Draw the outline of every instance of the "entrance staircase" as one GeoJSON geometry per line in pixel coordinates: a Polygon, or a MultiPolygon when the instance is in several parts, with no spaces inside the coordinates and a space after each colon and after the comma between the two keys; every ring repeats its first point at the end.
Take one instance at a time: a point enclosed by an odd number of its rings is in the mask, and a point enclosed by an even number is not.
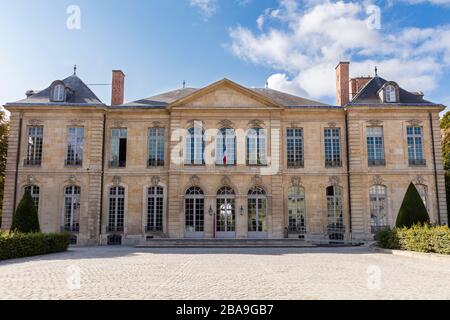
{"type": "Polygon", "coordinates": [[[312,243],[296,239],[149,239],[143,244],[136,245],[139,248],[295,248],[316,247],[312,243]]]}

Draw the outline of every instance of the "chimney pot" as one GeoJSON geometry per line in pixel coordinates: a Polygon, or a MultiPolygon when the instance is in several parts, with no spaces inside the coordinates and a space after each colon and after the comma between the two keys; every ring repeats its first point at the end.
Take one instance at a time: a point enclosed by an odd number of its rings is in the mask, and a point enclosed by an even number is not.
{"type": "Polygon", "coordinates": [[[350,101],[349,96],[349,68],[350,62],[346,61],[342,61],[337,65],[336,70],[336,83],[337,105],[343,106],[344,105],[350,101]]]}
{"type": "Polygon", "coordinates": [[[125,74],[120,70],[113,70],[112,73],[112,90],[111,101],[111,105],[120,105],[124,103],[124,86],[125,74]]]}

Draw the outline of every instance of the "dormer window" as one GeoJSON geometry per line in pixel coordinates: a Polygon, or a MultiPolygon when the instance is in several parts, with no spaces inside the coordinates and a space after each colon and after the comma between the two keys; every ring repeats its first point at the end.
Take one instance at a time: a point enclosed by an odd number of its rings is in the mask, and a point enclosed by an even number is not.
{"type": "Polygon", "coordinates": [[[392,103],[398,102],[397,101],[397,92],[396,88],[392,85],[387,85],[389,86],[386,86],[384,91],[385,97],[385,102],[392,103]]]}
{"type": "Polygon", "coordinates": [[[65,101],[65,86],[62,84],[58,84],[53,87],[52,96],[52,100],[57,102],[61,102],[65,101]]]}

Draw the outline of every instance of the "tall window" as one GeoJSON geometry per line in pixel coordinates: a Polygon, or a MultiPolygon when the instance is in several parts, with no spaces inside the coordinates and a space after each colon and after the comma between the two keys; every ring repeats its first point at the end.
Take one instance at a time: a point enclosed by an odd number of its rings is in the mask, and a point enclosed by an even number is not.
{"type": "Polygon", "coordinates": [[[305,205],[305,192],[303,187],[298,186],[294,186],[288,189],[288,209],[289,227],[289,231],[294,233],[298,233],[302,235],[306,235],[306,228],[305,205]]]}
{"type": "Polygon", "coordinates": [[[383,142],[383,127],[367,127],[366,132],[367,137],[368,159],[368,166],[374,166],[385,165],[384,149],[383,142]]]}
{"type": "Polygon", "coordinates": [[[165,140],[164,135],[165,131],[164,128],[148,128],[148,166],[151,167],[160,166],[164,166],[164,148],[165,140]]]}
{"type": "Polygon", "coordinates": [[[118,186],[109,188],[109,211],[108,228],[107,228],[109,232],[122,232],[124,229],[124,220],[125,198],[125,191],[124,187],[118,186]]]}
{"type": "Polygon", "coordinates": [[[121,128],[119,129],[111,129],[111,139],[110,162],[110,167],[126,167],[127,149],[127,128],[121,128]]]}
{"type": "Polygon", "coordinates": [[[411,126],[407,128],[407,135],[408,151],[409,165],[424,165],[426,164],[423,153],[423,142],[422,127],[411,126]]]}
{"type": "Polygon", "coordinates": [[[328,233],[330,240],[343,240],[344,231],[343,216],[343,191],[341,187],[337,186],[331,186],[326,188],[327,205],[328,227],[328,233]]]}
{"type": "Polygon", "coordinates": [[[216,232],[235,232],[235,193],[233,189],[229,187],[223,187],[217,191],[216,208],[216,232]]]}
{"type": "Polygon", "coordinates": [[[64,191],[64,230],[71,232],[79,232],[80,207],[80,193],[81,189],[77,186],[67,186],[64,191]]]}
{"type": "Polygon", "coordinates": [[[371,186],[369,190],[370,202],[371,227],[373,234],[381,229],[388,227],[387,212],[387,196],[386,187],[379,185],[371,186]]]}
{"type": "Polygon", "coordinates": [[[267,232],[267,202],[266,193],[263,188],[259,187],[255,187],[250,189],[248,193],[248,232],[267,232]]]}
{"type": "Polygon", "coordinates": [[[54,101],[61,102],[65,100],[65,89],[64,85],[60,84],[58,84],[53,87],[53,95],[52,100],[54,101]]]}
{"type": "Polygon", "coordinates": [[[390,102],[392,103],[397,102],[396,93],[396,88],[392,85],[387,85],[385,89],[385,94],[386,102],[390,102]]]}
{"type": "Polygon", "coordinates": [[[340,128],[325,128],[324,133],[325,157],[325,167],[340,167],[342,164],[341,160],[340,139],[340,128]]]}
{"type": "Polygon", "coordinates": [[[28,136],[28,140],[27,157],[25,160],[25,165],[41,165],[42,157],[43,133],[43,126],[29,126],[27,132],[28,136]]]}
{"type": "Polygon", "coordinates": [[[293,129],[287,129],[287,163],[288,167],[304,167],[303,148],[303,129],[299,128],[293,129]]]}
{"type": "Polygon", "coordinates": [[[84,127],[68,127],[67,144],[67,152],[66,165],[73,166],[82,166],[83,157],[84,127]]]}
{"type": "Polygon", "coordinates": [[[236,140],[235,133],[234,129],[228,128],[223,128],[219,130],[216,139],[216,165],[236,165],[236,140]]]}
{"type": "Polygon", "coordinates": [[[252,165],[266,165],[266,138],[265,129],[259,128],[252,128],[248,130],[247,139],[247,164],[252,165]]]}
{"type": "Polygon", "coordinates": [[[24,192],[29,192],[33,200],[33,202],[38,212],[39,208],[39,195],[40,189],[38,186],[34,185],[29,185],[31,186],[27,186],[24,188],[24,192]]]}
{"type": "Polygon", "coordinates": [[[428,199],[427,190],[427,186],[422,184],[417,184],[415,186],[418,192],[421,197],[426,209],[428,210],[428,199]]]}
{"type": "Polygon", "coordinates": [[[185,163],[189,165],[200,165],[204,164],[204,153],[205,145],[204,136],[204,132],[203,128],[199,127],[192,127],[187,130],[186,143],[186,148],[185,163]]]}
{"type": "Polygon", "coordinates": [[[163,231],[163,218],[164,196],[164,189],[159,186],[156,186],[148,188],[147,199],[147,220],[146,231],[153,232],[158,232],[163,231]]]}
{"type": "Polygon", "coordinates": [[[204,232],[204,194],[202,189],[198,187],[191,187],[186,191],[185,200],[185,228],[186,232],[194,233],[195,232],[204,232]]]}

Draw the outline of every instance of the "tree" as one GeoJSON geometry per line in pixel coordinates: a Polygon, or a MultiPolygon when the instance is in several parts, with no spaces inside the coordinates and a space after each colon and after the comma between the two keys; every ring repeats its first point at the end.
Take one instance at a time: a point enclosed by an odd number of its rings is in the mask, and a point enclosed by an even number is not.
{"type": "Polygon", "coordinates": [[[447,206],[447,213],[450,222],[450,110],[441,118],[440,125],[442,132],[442,154],[444,166],[444,170],[446,170],[445,179],[446,192],[447,206]]]}
{"type": "Polygon", "coordinates": [[[0,110],[0,226],[1,228],[2,212],[3,203],[4,187],[4,183],[6,163],[8,143],[9,123],[4,110],[0,110]]]}
{"type": "Polygon", "coordinates": [[[396,227],[400,228],[403,227],[411,227],[416,224],[420,224],[429,223],[429,216],[426,208],[421,197],[413,183],[411,183],[408,188],[406,193],[397,218],[396,223],[396,227]]]}
{"type": "Polygon", "coordinates": [[[30,193],[26,191],[19,204],[14,215],[11,230],[25,233],[40,232],[40,229],[37,209],[30,193]]]}

